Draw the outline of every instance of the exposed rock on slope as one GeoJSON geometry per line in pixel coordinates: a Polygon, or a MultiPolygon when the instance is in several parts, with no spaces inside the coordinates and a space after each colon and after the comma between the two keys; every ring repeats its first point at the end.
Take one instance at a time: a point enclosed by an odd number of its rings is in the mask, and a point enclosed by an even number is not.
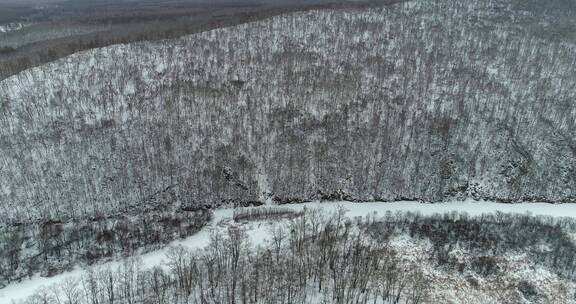
{"type": "Polygon", "coordinates": [[[176,201],[187,208],[201,204],[244,203],[271,199],[276,201],[344,198],[350,200],[393,200],[404,198],[438,201],[457,196],[513,201],[522,200],[576,202],[576,47],[561,39],[550,42],[527,30],[520,24],[531,13],[513,9],[508,1],[417,1],[378,9],[297,13],[172,40],[113,46],[77,54],[25,72],[0,82],[0,202],[4,220],[103,214],[158,204],[155,194],[166,188],[175,193],[176,201]]]}

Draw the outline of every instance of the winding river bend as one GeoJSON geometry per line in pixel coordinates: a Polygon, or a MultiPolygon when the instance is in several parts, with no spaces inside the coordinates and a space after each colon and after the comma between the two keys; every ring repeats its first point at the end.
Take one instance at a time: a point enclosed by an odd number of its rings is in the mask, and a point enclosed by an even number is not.
{"type": "MultiPolygon", "coordinates": [[[[465,212],[469,215],[474,216],[496,212],[530,214],[535,216],[566,217],[576,218],[576,204],[523,203],[513,204],[505,204],[493,202],[481,202],[469,200],[465,201],[431,204],[407,201],[387,203],[383,202],[368,202],[364,203],[352,202],[315,202],[296,204],[286,204],[281,206],[299,211],[305,208],[321,208],[330,213],[338,208],[344,208],[348,217],[366,216],[372,214],[382,216],[387,212],[419,212],[423,215],[430,215],[438,213],[454,212],[465,212]]],[[[187,238],[171,242],[161,249],[137,256],[144,267],[150,268],[156,266],[162,266],[165,262],[168,249],[173,246],[182,246],[192,249],[201,249],[208,243],[213,232],[223,231],[233,223],[232,217],[235,209],[219,209],[214,212],[213,220],[199,232],[187,238]]],[[[8,286],[0,290],[0,303],[18,303],[35,293],[39,288],[46,287],[68,280],[78,278],[85,273],[86,269],[78,267],[76,269],[48,278],[37,276],[8,286]]],[[[251,242],[259,245],[267,240],[270,226],[279,223],[267,221],[260,223],[252,224],[245,227],[251,242]]],[[[102,263],[95,267],[99,269],[104,268],[116,268],[123,264],[123,260],[102,263]]],[[[262,207],[246,207],[250,208],[264,208],[262,207]]]]}

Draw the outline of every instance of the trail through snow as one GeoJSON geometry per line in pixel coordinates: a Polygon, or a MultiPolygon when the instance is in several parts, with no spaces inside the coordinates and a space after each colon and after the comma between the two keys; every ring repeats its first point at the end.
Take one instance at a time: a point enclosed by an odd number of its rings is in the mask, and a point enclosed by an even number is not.
{"type": "MultiPolygon", "coordinates": [[[[576,218],[576,204],[521,203],[517,204],[508,204],[468,200],[466,201],[431,204],[415,202],[394,202],[390,203],[380,202],[361,203],[349,202],[314,202],[299,204],[292,204],[282,205],[282,207],[300,210],[307,208],[322,208],[329,212],[334,211],[340,206],[346,208],[348,217],[365,216],[372,213],[382,216],[388,211],[394,212],[399,211],[418,211],[424,215],[429,215],[454,211],[467,213],[473,216],[499,211],[507,213],[529,213],[533,215],[539,215],[557,217],[571,217],[576,218]]],[[[224,230],[227,224],[220,224],[226,221],[232,221],[233,209],[221,209],[215,211],[213,220],[199,232],[187,238],[171,242],[161,249],[140,255],[144,267],[151,267],[163,265],[165,261],[168,249],[173,246],[182,246],[192,249],[199,249],[205,247],[209,242],[211,233],[216,230],[224,230]]],[[[41,287],[60,283],[70,278],[79,278],[86,270],[78,267],[73,270],[48,278],[36,276],[8,286],[0,290],[0,304],[18,303],[30,296],[41,287]]],[[[248,226],[247,232],[251,242],[255,244],[263,243],[268,237],[268,225],[255,224],[248,226]]],[[[101,264],[95,267],[103,269],[109,268],[114,269],[121,265],[121,260],[101,264]]]]}

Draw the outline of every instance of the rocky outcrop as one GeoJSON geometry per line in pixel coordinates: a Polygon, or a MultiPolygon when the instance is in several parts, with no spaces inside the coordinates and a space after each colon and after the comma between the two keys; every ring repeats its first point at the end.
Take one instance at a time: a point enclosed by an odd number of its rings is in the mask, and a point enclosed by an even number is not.
{"type": "Polygon", "coordinates": [[[469,197],[507,201],[534,200],[556,202],[576,202],[576,47],[566,39],[547,40],[521,25],[528,18],[541,18],[513,8],[512,1],[415,1],[377,9],[318,11],[288,14],[261,21],[170,40],[113,46],[79,53],[8,78],[0,83],[0,206],[4,221],[22,221],[38,218],[76,217],[85,214],[107,214],[137,205],[167,186],[175,193],[174,203],[187,208],[200,205],[213,206],[230,203],[323,199],[376,200],[420,199],[430,201],[469,197]]]}

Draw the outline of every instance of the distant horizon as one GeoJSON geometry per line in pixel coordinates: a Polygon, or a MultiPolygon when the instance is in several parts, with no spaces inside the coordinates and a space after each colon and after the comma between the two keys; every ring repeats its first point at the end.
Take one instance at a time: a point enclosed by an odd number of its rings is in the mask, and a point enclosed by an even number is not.
{"type": "Polygon", "coordinates": [[[225,9],[242,8],[250,6],[266,8],[297,7],[303,7],[319,5],[356,5],[364,3],[383,4],[389,2],[402,1],[406,0],[0,0],[0,25],[17,22],[26,21],[38,22],[55,20],[60,21],[68,21],[78,18],[82,20],[87,16],[107,14],[111,13],[130,16],[134,13],[145,11],[161,14],[166,11],[177,9],[192,9],[198,7],[214,9],[225,9]]]}

